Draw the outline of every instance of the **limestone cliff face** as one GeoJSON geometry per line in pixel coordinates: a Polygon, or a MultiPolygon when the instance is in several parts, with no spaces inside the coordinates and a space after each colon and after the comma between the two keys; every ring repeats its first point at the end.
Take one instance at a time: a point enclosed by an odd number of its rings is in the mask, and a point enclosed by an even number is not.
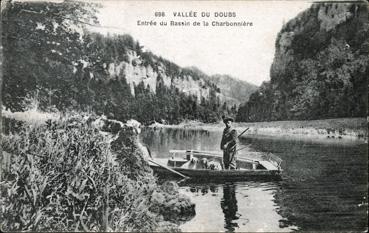
{"type": "Polygon", "coordinates": [[[250,100],[241,107],[238,120],[249,121],[294,120],[302,120],[347,117],[362,117],[366,115],[367,97],[367,78],[369,74],[368,63],[369,42],[368,3],[364,2],[323,2],[313,3],[311,7],[286,23],[278,34],[275,46],[275,56],[270,72],[270,82],[264,83],[259,90],[250,96],[250,100]]]}
{"type": "Polygon", "coordinates": [[[363,44],[362,38],[354,38],[358,33],[363,34],[367,27],[363,25],[363,22],[368,19],[365,3],[335,3],[315,3],[307,10],[301,13],[284,25],[279,34],[276,43],[276,50],[274,59],[271,70],[271,79],[279,76],[288,74],[288,69],[291,68],[291,64],[295,64],[305,59],[316,59],[320,51],[339,40],[345,42],[344,45],[347,49],[356,51],[361,48],[356,47],[359,43],[363,44]]]}
{"type": "Polygon", "coordinates": [[[108,64],[108,70],[110,77],[117,76],[124,76],[130,86],[132,95],[135,95],[134,86],[139,84],[140,82],[144,83],[146,87],[148,86],[153,93],[156,93],[156,89],[159,82],[161,82],[167,87],[176,87],[179,91],[189,95],[193,95],[196,96],[199,102],[202,98],[208,99],[209,97],[211,87],[206,81],[201,79],[195,80],[191,75],[177,76],[170,76],[166,74],[167,67],[161,63],[157,64],[157,68],[153,68],[150,64],[144,65],[144,60],[134,51],[128,51],[128,61],[124,61],[117,63],[112,63],[108,64]]]}

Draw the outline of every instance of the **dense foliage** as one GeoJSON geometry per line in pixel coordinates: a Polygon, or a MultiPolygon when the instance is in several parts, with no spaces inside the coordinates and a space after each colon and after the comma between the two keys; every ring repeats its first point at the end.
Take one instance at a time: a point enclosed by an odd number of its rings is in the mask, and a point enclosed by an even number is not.
{"type": "Polygon", "coordinates": [[[122,121],[133,118],[145,123],[164,120],[175,124],[185,119],[196,119],[207,122],[217,121],[224,112],[232,112],[229,106],[224,108],[217,95],[220,90],[208,80],[204,80],[206,87],[210,89],[210,98],[200,100],[195,96],[179,92],[174,86],[168,87],[161,82],[162,77],[158,76],[156,93],[150,92],[148,87],[141,82],[132,87],[127,82],[127,77],[120,73],[113,76],[109,73],[109,64],[130,63],[129,54],[134,53],[140,57],[141,66],[151,66],[154,71],[158,71],[159,66],[163,66],[165,73],[168,77],[182,79],[191,76],[193,80],[203,79],[202,74],[191,69],[182,68],[167,60],[143,50],[142,46],[129,35],[110,35],[106,36],[88,31],[89,27],[96,27],[98,22],[95,14],[99,6],[86,3],[67,1],[62,3],[42,2],[12,2],[1,12],[3,19],[4,75],[2,98],[4,106],[13,111],[22,111],[27,107],[29,100],[36,99],[39,103],[39,109],[45,110],[56,109],[63,112],[73,109],[78,109],[84,111],[93,111],[122,121]],[[131,94],[130,88],[135,88],[135,95],[131,94]]]}
{"type": "Polygon", "coordinates": [[[4,106],[12,110],[23,110],[26,104],[27,97],[34,96],[39,96],[42,103],[47,102],[53,104],[55,98],[63,98],[67,101],[63,104],[70,103],[72,98],[78,96],[78,90],[72,88],[74,83],[73,68],[76,62],[82,58],[83,47],[79,32],[88,24],[97,20],[93,15],[93,8],[88,4],[72,2],[56,3],[43,3],[11,2],[1,11],[3,27],[2,33],[4,54],[3,87],[2,97],[4,106]],[[70,26],[75,25],[75,30],[70,26]]]}
{"type": "Polygon", "coordinates": [[[11,163],[2,175],[0,203],[1,231],[131,231],[178,230],[175,223],[179,215],[193,214],[193,207],[189,200],[178,194],[178,188],[173,184],[158,185],[140,151],[132,128],[128,127],[122,128],[115,134],[102,133],[99,128],[88,119],[78,116],[52,122],[48,121],[46,125],[32,126],[25,124],[14,133],[3,136],[2,145],[3,149],[10,157],[11,163]]]}
{"type": "Polygon", "coordinates": [[[368,9],[366,3],[355,2],[357,3],[314,3],[311,7],[284,25],[277,38],[275,58],[270,71],[271,81],[263,83],[259,90],[251,95],[249,101],[239,107],[237,120],[242,121],[299,120],[346,117],[365,117],[367,108],[368,68],[369,60],[368,53],[369,49],[368,34],[368,9]]]}

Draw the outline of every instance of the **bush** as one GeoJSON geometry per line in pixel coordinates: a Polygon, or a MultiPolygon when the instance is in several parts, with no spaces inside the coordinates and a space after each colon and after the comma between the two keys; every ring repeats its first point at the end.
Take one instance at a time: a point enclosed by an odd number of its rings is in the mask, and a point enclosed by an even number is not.
{"type": "Polygon", "coordinates": [[[34,127],[26,125],[19,134],[3,136],[2,146],[3,150],[13,155],[10,169],[4,173],[1,185],[1,208],[0,212],[3,231],[131,231],[152,231],[158,228],[162,230],[167,226],[174,231],[173,224],[165,224],[163,216],[157,211],[148,211],[151,207],[151,196],[163,189],[157,185],[148,165],[143,159],[134,143],[133,135],[126,134],[130,129],[121,130],[117,138],[112,142],[122,145],[118,151],[111,148],[112,135],[104,133],[82,118],[77,117],[54,122],[48,121],[47,124],[34,127]]]}

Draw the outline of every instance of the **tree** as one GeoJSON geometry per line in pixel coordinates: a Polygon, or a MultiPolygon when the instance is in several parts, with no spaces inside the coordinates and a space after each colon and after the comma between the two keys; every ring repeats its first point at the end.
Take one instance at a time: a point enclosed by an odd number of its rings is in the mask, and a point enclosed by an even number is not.
{"type": "MultiPolygon", "coordinates": [[[[58,94],[67,99],[70,94],[68,82],[72,80],[74,75],[73,70],[76,69],[77,61],[84,58],[82,43],[80,39],[82,30],[89,24],[96,24],[97,20],[94,14],[96,11],[93,5],[88,3],[74,2],[67,1],[62,3],[42,2],[12,2],[1,12],[3,20],[3,31],[2,31],[4,54],[3,90],[2,95],[5,107],[15,111],[24,110],[23,101],[31,96],[35,97],[36,93],[42,96],[41,100],[47,100],[46,104],[41,102],[41,106],[47,106],[49,100],[43,91],[58,89],[58,94]],[[72,24],[75,29],[72,29],[72,24]]],[[[62,106],[64,104],[56,103],[62,106]]]]}

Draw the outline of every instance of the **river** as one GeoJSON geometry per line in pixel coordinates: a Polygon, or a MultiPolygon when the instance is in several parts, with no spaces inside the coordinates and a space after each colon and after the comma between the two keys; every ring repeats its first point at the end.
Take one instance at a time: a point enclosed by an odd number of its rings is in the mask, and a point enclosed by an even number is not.
{"type": "MultiPolygon", "coordinates": [[[[258,181],[214,183],[189,183],[181,184],[180,191],[190,197],[196,205],[196,216],[181,225],[181,231],[207,231],[252,232],[261,231],[286,232],[299,230],[304,231],[363,231],[367,228],[368,202],[367,197],[368,169],[367,144],[360,141],[324,140],[272,137],[252,136],[240,139],[240,147],[246,147],[239,153],[239,157],[246,156],[249,151],[255,156],[256,152],[265,153],[272,153],[280,157],[283,161],[282,166],[283,172],[281,181],[258,181]]],[[[170,149],[219,150],[221,132],[201,130],[171,129],[148,129],[142,131],[141,140],[150,147],[153,155],[157,157],[167,157],[170,149]]]]}

